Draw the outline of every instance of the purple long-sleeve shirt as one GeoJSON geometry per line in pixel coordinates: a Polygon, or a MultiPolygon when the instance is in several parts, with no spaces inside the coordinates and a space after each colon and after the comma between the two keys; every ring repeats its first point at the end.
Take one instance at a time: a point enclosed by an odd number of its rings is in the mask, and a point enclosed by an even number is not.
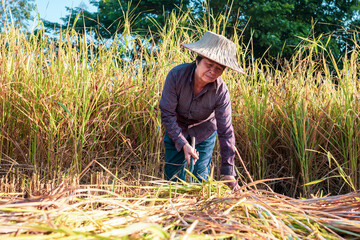
{"type": "Polygon", "coordinates": [[[231,105],[230,96],[226,85],[221,77],[217,78],[215,82],[207,84],[197,96],[194,96],[193,79],[194,72],[196,67],[196,63],[186,63],[174,67],[168,74],[166,78],[159,106],[161,110],[161,120],[170,137],[174,142],[177,150],[180,151],[187,142],[186,138],[189,136],[195,136],[197,145],[206,139],[216,131],[217,131],[220,144],[220,151],[222,163],[221,170],[221,175],[235,175],[234,164],[234,158],[235,154],[234,150],[235,140],[231,115],[231,105]]]}

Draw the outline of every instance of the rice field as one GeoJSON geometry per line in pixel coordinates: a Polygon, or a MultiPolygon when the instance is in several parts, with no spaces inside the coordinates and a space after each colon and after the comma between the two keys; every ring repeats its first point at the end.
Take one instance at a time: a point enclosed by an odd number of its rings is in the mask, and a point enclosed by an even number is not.
{"type": "Polygon", "coordinates": [[[160,121],[159,99],[167,72],[180,63],[193,61],[195,56],[180,47],[180,43],[196,41],[207,29],[222,34],[226,29],[226,18],[196,20],[186,14],[171,15],[165,25],[146,39],[139,37],[129,28],[111,41],[104,39],[94,40],[91,34],[80,34],[72,29],[61,30],[56,38],[47,35],[41,25],[36,31],[25,33],[13,26],[5,25],[0,40],[0,237],[27,239],[359,239],[359,139],[359,47],[355,31],[353,45],[342,59],[336,59],[324,43],[318,39],[305,39],[294,50],[293,58],[275,65],[264,59],[252,59],[251,43],[242,43],[240,30],[236,29],[233,40],[238,43],[238,59],[246,74],[225,71],[223,75],[231,94],[237,154],[235,159],[242,191],[233,194],[223,183],[218,181],[220,156],[218,144],[214,151],[212,179],[204,184],[170,183],[162,180],[164,156],[162,140],[164,131],[160,121]]]}

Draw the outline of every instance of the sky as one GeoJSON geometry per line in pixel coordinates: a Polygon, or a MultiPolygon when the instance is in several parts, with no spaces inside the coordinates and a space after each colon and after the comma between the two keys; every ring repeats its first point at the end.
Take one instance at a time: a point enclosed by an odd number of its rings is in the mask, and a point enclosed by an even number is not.
{"type": "MultiPolygon", "coordinates": [[[[35,4],[37,4],[38,10],[38,12],[40,16],[40,18],[53,22],[62,23],[61,19],[60,18],[65,16],[69,14],[69,12],[67,12],[65,7],[75,8],[76,7],[81,7],[91,12],[93,12],[97,10],[94,6],[89,3],[91,1],[87,0],[35,0],[35,4]]],[[[33,14],[34,17],[37,14],[33,14]]]]}

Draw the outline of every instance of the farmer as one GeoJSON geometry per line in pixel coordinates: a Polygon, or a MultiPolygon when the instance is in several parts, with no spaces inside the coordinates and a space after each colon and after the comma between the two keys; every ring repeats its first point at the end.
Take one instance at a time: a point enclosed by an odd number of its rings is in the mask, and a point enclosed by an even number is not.
{"type": "Polygon", "coordinates": [[[220,143],[222,164],[221,169],[222,179],[227,181],[227,185],[235,191],[240,188],[235,178],[234,159],[235,155],[234,148],[235,140],[232,122],[230,97],[227,86],[220,76],[227,67],[244,74],[243,70],[238,64],[236,54],[236,44],[224,37],[211,32],[206,32],[202,38],[197,42],[181,45],[185,48],[198,54],[194,62],[181,64],[171,69],[166,78],[159,106],[161,110],[161,119],[165,129],[164,143],[165,147],[165,179],[175,181],[179,179],[185,180],[186,168],[194,163],[192,173],[199,181],[207,181],[210,175],[210,164],[217,134],[220,143]],[[195,150],[191,145],[190,141],[191,137],[195,137],[196,141],[195,150]]]}

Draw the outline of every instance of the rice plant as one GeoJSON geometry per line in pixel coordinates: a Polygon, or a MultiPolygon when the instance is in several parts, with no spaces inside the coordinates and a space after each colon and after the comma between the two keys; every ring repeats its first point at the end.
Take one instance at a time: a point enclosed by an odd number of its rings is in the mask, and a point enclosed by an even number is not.
{"type": "MultiPolygon", "coordinates": [[[[0,127],[1,173],[6,176],[15,171],[24,181],[36,175],[43,184],[49,181],[61,182],[64,176],[75,176],[95,160],[122,178],[133,180],[145,174],[161,178],[164,160],[162,139],[164,131],[160,121],[158,105],[164,81],[169,70],[176,65],[194,60],[196,56],[180,47],[180,43],[196,41],[207,29],[222,34],[228,29],[226,14],[195,21],[190,13],[171,13],[164,26],[158,26],[158,31],[142,37],[131,31],[131,22],[122,35],[114,36],[112,41],[96,40],[89,35],[76,32],[72,29],[63,29],[56,38],[49,37],[41,26],[33,33],[25,33],[13,26],[5,26],[0,39],[1,110],[0,127]]],[[[293,196],[309,196],[321,190],[331,194],[345,193],[359,188],[358,160],[359,156],[358,75],[358,61],[359,47],[354,39],[353,50],[342,59],[335,60],[326,45],[322,45],[318,39],[305,39],[296,49],[292,59],[280,62],[281,66],[275,66],[265,59],[253,59],[251,52],[251,43],[242,42],[242,31],[233,27],[233,40],[238,43],[238,58],[247,73],[243,75],[229,71],[224,72],[223,77],[229,88],[233,104],[233,121],[236,134],[236,146],[244,162],[244,167],[239,158],[235,158],[237,168],[244,181],[250,181],[243,167],[248,168],[253,180],[282,177],[287,179],[270,185],[278,192],[293,196]],[[349,186],[339,174],[340,167],[351,180],[353,187],[349,186]],[[339,164],[330,164],[326,155],[329,151],[339,164]],[[310,183],[320,179],[327,179],[309,187],[310,183]]],[[[214,153],[214,179],[218,178],[219,152],[214,153]]],[[[86,184],[91,181],[91,176],[85,176],[81,181],[86,184]]],[[[98,165],[91,165],[91,169],[94,173],[99,170],[98,165]]]]}

